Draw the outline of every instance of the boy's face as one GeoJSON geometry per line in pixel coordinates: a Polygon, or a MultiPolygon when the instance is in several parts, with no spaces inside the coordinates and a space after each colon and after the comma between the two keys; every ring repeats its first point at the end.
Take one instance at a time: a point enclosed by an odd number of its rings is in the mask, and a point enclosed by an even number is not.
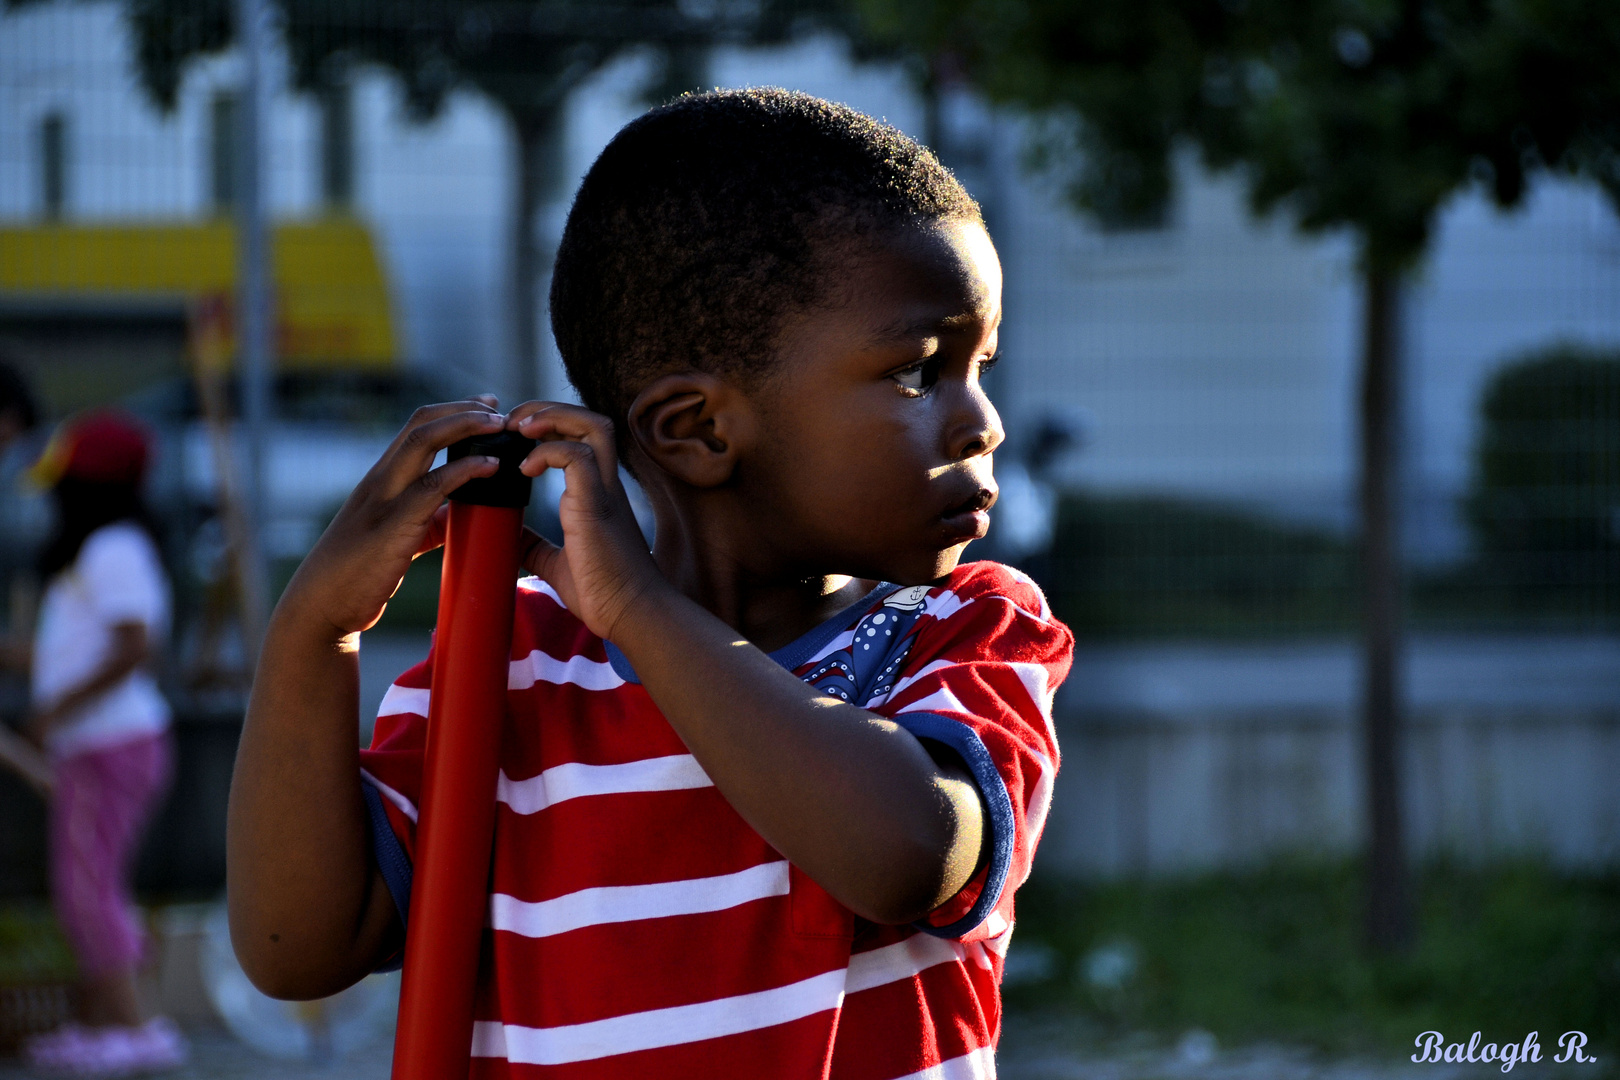
{"type": "Polygon", "coordinates": [[[837,273],[830,302],[788,322],[779,339],[778,371],[755,396],[765,425],[759,452],[740,468],[744,494],[761,511],[757,519],[777,557],[806,574],[842,574],[914,585],[931,581],[953,570],[968,542],[985,535],[995,494],[991,454],[1004,437],[998,414],[981,387],[980,374],[996,354],[1003,278],[996,252],[982,224],[958,219],[864,244],[837,273]]]}

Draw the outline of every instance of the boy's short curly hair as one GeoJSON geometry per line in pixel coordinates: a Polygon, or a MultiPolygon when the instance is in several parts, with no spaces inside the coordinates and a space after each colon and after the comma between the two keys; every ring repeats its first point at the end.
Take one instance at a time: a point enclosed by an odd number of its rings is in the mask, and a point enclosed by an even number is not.
{"type": "Polygon", "coordinates": [[[771,369],[776,335],[785,317],[825,301],[829,279],[849,241],[942,219],[979,217],[979,206],[930,151],[896,129],[845,106],[796,92],[767,88],[693,94],[644,114],[621,130],[589,170],[573,202],[555,263],[550,304],[553,331],[571,381],[587,407],[610,416],[623,432],[625,414],[641,388],[665,373],[696,369],[756,384],[771,369]]]}

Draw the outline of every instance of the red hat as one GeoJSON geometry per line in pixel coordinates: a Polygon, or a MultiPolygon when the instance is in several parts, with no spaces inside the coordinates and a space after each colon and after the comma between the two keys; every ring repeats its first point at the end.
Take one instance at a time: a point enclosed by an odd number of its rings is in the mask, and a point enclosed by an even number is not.
{"type": "Polygon", "coordinates": [[[58,430],[32,470],[35,480],[47,488],[66,477],[93,482],[138,483],[144,476],[150,452],[151,439],[145,426],[128,414],[108,409],[82,414],[64,423],[58,430]]]}

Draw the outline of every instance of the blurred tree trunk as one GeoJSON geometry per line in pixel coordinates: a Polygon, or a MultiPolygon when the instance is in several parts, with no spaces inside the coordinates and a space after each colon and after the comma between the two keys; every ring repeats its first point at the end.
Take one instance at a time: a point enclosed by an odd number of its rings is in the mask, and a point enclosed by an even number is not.
{"type": "Polygon", "coordinates": [[[1401,274],[1368,257],[1363,272],[1365,301],[1360,403],[1360,447],[1361,577],[1364,656],[1362,711],[1368,803],[1366,929],[1368,943],[1376,953],[1403,950],[1411,941],[1412,923],[1404,842],[1399,747],[1402,724],[1403,592],[1399,534],[1401,317],[1401,274]]]}
{"type": "Polygon", "coordinates": [[[556,196],[562,172],[564,108],[558,105],[512,114],[516,135],[516,171],[511,235],[510,288],[511,341],[510,368],[503,392],[503,407],[510,408],[525,400],[554,396],[558,388],[550,387],[542,369],[539,288],[553,253],[541,250],[538,235],[540,209],[556,196]]]}

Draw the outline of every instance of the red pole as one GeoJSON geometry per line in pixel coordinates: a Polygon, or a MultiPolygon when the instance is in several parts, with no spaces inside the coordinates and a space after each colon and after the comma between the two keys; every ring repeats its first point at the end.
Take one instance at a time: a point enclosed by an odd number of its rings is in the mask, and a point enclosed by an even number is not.
{"type": "Polygon", "coordinates": [[[473,452],[500,455],[502,469],[495,477],[470,483],[451,496],[435,642],[425,761],[400,1006],[392,1080],[462,1080],[469,1072],[474,997],[487,903],[501,729],[504,715],[523,512],[530,484],[515,468],[533,442],[511,434],[461,443],[451,448],[451,459],[473,452]]]}

